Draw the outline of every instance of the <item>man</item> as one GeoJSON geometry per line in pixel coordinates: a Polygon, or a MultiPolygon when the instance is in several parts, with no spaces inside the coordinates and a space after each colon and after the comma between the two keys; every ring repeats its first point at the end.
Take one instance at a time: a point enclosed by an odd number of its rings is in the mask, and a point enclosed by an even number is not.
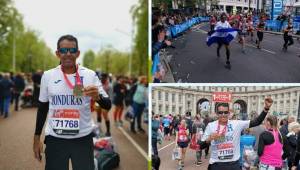
{"type": "Polygon", "coordinates": [[[39,98],[40,86],[41,82],[42,72],[43,71],[39,70],[37,72],[32,75],[32,80],[34,85],[33,96],[33,105],[36,107],[38,103],[39,98]]]}
{"type": "Polygon", "coordinates": [[[145,133],[145,130],[143,129],[141,124],[142,120],[142,116],[144,109],[146,105],[147,95],[148,91],[147,86],[148,83],[147,78],[146,76],[141,76],[133,97],[133,102],[132,106],[134,110],[134,119],[132,123],[131,121],[131,131],[134,133],[136,133],[135,128],[135,122],[136,122],[139,132],[145,133]]]}
{"type": "Polygon", "coordinates": [[[13,95],[13,99],[15,103],[15,111],[18,111],[19,109],[19,101],[20,95],[23,91],[25,88],[25,82],[23,76],[22,77],[21,73],[18,73],[13,81],[14,83],[13,95]]]}
{"type": "Polygon", "coordinates": [[[62,64],[45,72],[42,77],[40,89],[39,104],[37,115],[36,125],[33,148],[35,158],[41,162],[42,158],[41,154],[42,150],[42,145],[40,138],[43,126],[48,115],[48,121],[46,122],[45,137],[45,143],[46,145],[45,154],[46,159],[45,170],[69,170],[69,159],[71,159],[73,170],[94,170],[93,144],[92,135],[92,114],[90,108],[91,100],[95,101],[103,108],[107,110],[111,109],[111,103],[108,96],[103,89],[101,84],[95,72],[81,66],[76,66],[76,60],[80,54],[77,39],[71,35],[64,35],[58,40],[56,53],[62,64]]]}
{"type": "Polygon", "coordinates": [[[5,73],[3,77],[0,82],[0,89],[2,92],[0,97],[2,101],[1,103],[2,105],[1,115],[2,115],[4,111],[4,118],[7,118],[9,114],[10,110],[10,103],[12,95],[12,90],[14,85],[10,78],[8,73],[5,73]]]}
{"type": "Polygon", "coordinates": [[[287,118],[287,122],[281,126],[279,130],[280,130],[281,135],[286,137],[289,132],[288,127],[289,124],[293,122],[295,122],[295,117],[292,116],[288,116],[287,118]]]}
{"type": "Polygon", "coordinates": [[[210,170],[240,170],[239,160],[240,156],[240,139],[241,133],[243,129],[257,126],[262,123],[268,112],[273,102],[272,98],[265,98],[265,104],[264,109],[260,115],[255,119],[250,121],[250,120],[243,121],[241,120],[229,120],[229,107],[228,103],[218,103],[217,108],[218,120],[215,121],[208,124],[205,131],[200,147],[203,149],[210,144],[211,146],[211,155],[208,168],[210,170]]]}
{"type": "MultiPolygon", "coordinates": [[[[220,56],[220,50],[223,45],[225,45],[226,51],[226,61],[225,68],[230,69],[231,69],[230,58],[230,49],[229,45],[230,41],[227,41],[227,38],[229,34],[228,32],[218,32],[219,35],[217,36],[222,37],[218,40],[217,55],[218,59],[220,56]]],[[[226,15],[224,12],[221,16],[221,21],[217,22],[217,23],[214,29],[215,29],[215,31],[223,29],[227,29],[232,27],[231,26],[226,19],[226,15]]]]}

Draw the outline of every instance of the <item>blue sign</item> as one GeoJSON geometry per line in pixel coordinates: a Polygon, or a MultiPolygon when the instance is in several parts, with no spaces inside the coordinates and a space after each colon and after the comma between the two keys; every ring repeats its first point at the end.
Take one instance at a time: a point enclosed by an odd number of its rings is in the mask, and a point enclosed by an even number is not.
{"type": "Polygon", "coordinates": [[[273,14],[273,19],[276,19],[282,12],[282,0],[273,0],[273,9],[272,16],[273,14]]]}

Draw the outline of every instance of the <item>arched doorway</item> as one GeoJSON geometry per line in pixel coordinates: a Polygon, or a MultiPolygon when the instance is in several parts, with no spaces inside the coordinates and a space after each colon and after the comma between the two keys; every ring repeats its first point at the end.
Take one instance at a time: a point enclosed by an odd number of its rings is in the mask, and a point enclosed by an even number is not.
{"type": "Polygon", "coordinates": [[[196,109],[197,113],[203,113],[207,114],[206,113],[208,114],[210,109],[210,104],[209,100],[205,98],[201,98],[200,101],[199,99],[196,106],[198,107],[196,109]]]}
{"type": "Polygon", "coordinates": [[[233,109],[234,113],[237,117],[237,118],[242,120],[246,120],[248,119],[247,108],[247,103],[243,100],[240,99],[236,101],[233,104],[233,109]]]}

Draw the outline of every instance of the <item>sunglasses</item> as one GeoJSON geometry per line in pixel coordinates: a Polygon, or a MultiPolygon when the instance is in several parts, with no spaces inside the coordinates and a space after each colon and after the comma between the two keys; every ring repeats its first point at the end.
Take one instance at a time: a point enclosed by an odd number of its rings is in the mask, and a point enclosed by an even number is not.
{"type": "Polygon", "coordinates": [[[229,114],[229,111],[220,111],[216,112],[220,115],[220,114],[224,115],[225,113],[225,115],[229,114]]]}
{"type": "Polygon", "coordinates": [[[67,54],[69,52],[72,54],[74,54],[78,52],[78,49],[76,48],[60,48],[59,50],[58,48],[59,53],[63,54],[67,54]]]}

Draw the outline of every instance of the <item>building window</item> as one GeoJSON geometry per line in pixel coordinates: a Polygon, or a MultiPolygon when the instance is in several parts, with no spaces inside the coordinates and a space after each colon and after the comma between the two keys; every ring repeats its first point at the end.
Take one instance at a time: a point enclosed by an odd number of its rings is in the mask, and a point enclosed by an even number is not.
{"type": "Polygon", "coordinates": [[[168,93],[166,91],[165,96],[165,101],[168,101],[168,93]]]}
{"type": "Polygon", "coordinates": [[[161,91],[158,91],[158,100],[161,100],[161,91]]]}
{"type": "Polygon", "coordinates": [[[166,105],[166,111],[165,109],[166,114],[169,114],[169,105],[166,105]]]}
{"type": "Polygon", "coordinates": [[[173,106],[172,109],[172,113],[175,113],[175,106],[173,106]]]}
{"type": "Polygon", "coordinates": [[[158,109],[160,113],[162,110],[162,105],[161,106],[160,104],[158,109]]]}
{"type": "Polygon", "coordinates": [[[172,94],[172,102],[175,102],[175,94],[172,94]]]}
{"type": "Polygon", "coordinates": [[[180,94],[178,95],[179,101],[181,104],[181,95],[180,94]]]}
{"type": "Polygon", "coordinates": [[[180,105],[179,110],[179,114],[182,114],[182,107],[180,105]]]}

